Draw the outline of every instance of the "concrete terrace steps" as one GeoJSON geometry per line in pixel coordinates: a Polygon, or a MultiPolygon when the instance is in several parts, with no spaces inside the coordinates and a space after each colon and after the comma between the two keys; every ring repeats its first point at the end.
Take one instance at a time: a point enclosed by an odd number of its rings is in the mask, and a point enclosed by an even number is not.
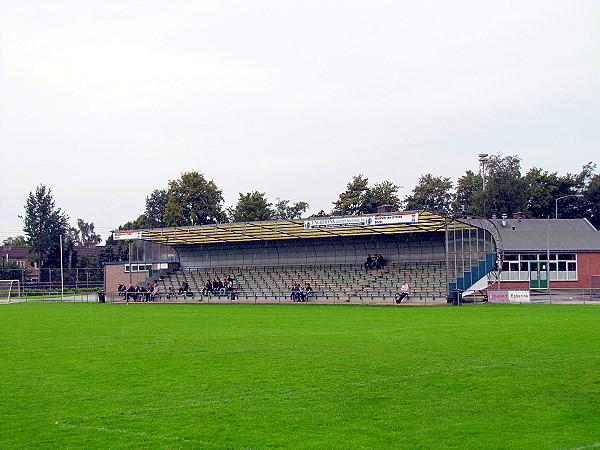
{"type": "Polygon", "coordinates": [[[445,271],[443,263],[426,262],[424,263],[405,263],[391,264],[381,269],[367,270],[361,265],[288,266],[226,267],[196,268],[176,271],[168,276],[164,276],[159,282],[160,289],[166,293],[171,286],[176,292],[184,281],[190,285],[190,289],[199,294],[202,290],[207,279],[224,278],[231,274],[235,281],[239,296],[278,298],[289,297],[291,286],[296,283],[310,282],[318,297],[345,299],[381,298],[383,302],[395,296],[403,280],[407,280],[411,286],[414,298],[444,298],[446,294],[445,271]]]}

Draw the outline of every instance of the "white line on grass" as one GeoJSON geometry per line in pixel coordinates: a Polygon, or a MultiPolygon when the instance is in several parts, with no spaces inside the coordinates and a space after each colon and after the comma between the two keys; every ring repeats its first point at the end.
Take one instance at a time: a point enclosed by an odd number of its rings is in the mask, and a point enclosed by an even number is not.
{"type": "MultiPolygon", "coordinates": [[[[116,429],[104,427],[98,427],[82,425],[65,422],[55,422],[55,424],[61,426],[65,426],[73,428],[81,428],[89,430],[101,431],[114,432],[125,434],[135,435],[145,437],[163,440],[182,441],[188,442],[191,440],[177,436],[158,435],[148,434],[148,433],[122,429],[116,429]]],[[[201,442],[204,444],[210,444],[207,442],[201,442]]]]}
{"type": "Polygon", "coordinates": [[[589,445],[578,447],[566,449],[564,450],[583,450],[600,447],[600,443],[595,443],[589,445]]]}
{"type": "Polygon", "coordinates": [[[193,439],[189,439],[177,436],[159,435],[151,434],[144,432],[123,429],[102,427],[98,427],[75,424],[64,422],[55,422],[55,425],[64,426],[74,428],[82,428],[88,430],[117,433],[161,440],[189,442],[221,448],[227,448],[238,447],[234,446],[193,439]]]}
{"type": "Polygon", "coordinates": [[[56,425],[74,428],[83,428],[84,430],[105,431],[112,433],[119,433],[166,441],[170,441],[193,442],[191,443],[206,445],[219,448],[237,448],[247,450],[255,450],[251,447],[242,446],[236,445],[228,445],[194,439],[187,439],[180,436],[168,436],[164,434],[152,434],[141,431],[126,430],[121,428],[93,427],[86,425],[82,425],[66,422],[53,422],[56,425]]]}

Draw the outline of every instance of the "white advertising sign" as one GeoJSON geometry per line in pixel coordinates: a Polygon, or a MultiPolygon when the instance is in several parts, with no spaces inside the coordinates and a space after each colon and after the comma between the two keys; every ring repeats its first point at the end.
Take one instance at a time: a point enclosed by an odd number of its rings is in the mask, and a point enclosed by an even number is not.
{"type": "Polygon", "coordinates": [[[510,302],[530,302],[530,291],[528,290],[519,290],[517,291],[508,291],[509,299],[510,302]]]}
{"type": "Polygon", "coordinates": [[[142,232],[140,231],[115,231],[117,232],[113,232],[113,236],[114,240],[134,240],[141,239],[142,237],[142,232]]]}
{"type": "Polygon", "coordinates": [[[307,229],[328,228],[343,227],[368,226],[373,224],[373,217],[368,217],[359,216],[355,217],[333,218],[312,220],[304,222],[304,228],[307,229]]]}
{"type": "Polygon", "coordinates": [[[411,213],[409,214],[394,214],[378,215],[374,217],[374,225],[396,224],[405,223],[418,223],[418,213],[411,213]]]}
{"type": "Polygon", "coordinates": [[[407,223],[418,223],[418,213],[412,213],[408,214],[389,214],[373,216],[360,216],[354,217],[332,218],[304,221],[304,229],[332,228],[339,227],[345,227],[368,226],[407,223]]]}
{"type": "Polygon", "coordinates": [[[530,302],[530,290],[488,290],[488,302],[498,302],[502,303],[515,302],[515,303],[530,302]]]}

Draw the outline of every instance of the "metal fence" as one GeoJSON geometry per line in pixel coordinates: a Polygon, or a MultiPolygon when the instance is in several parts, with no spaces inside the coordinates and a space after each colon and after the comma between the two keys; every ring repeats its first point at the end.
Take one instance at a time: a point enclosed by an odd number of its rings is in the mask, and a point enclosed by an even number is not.
{"type": "MultiPolygon", "coordinates": [[[[600,288],[577,288],[575,289],[555,288],[549,289],[529,289],[529,301],[514,301],[509,303],[551,304],[600,304],[600,288]]],[[[487,301],[487,293],[483,291],[468,295],[464,295],[461,299],[463,303],[480,303],[487,301]]]]}
{"type": "MultiPolygon", "coordinates": [[[[136,303],[148,302],[163,303],[295,303],[288,293],[283,292],[279,295],[265,295],[259,292],[247,292],[233,296],[229,294],[218,295],[213,293],[204,295],[200,292],[189,291],[185,294],[168,294],[162,293],[154,297],[149,293],[129,293],[114,291],[65,289],[62,293],[60,289],[50,289],[22,290],[20,297],[11,297],[10,303],[23,302],[79,302],[136,303]]],[[[529,302],[521,302],[532,304],[581,304],[600,305],[600,288],[580,288],[578,289],[565,289],[531,290],[529,302]]],[[[383,304],[396,305],[395,296],[366,296],[326,295],[316,291],[303,302],[298,302],[308,304],[383,304]]],[[[402,301],[402,305],[437,305],[452,304],[443,298],[439,298],[412,296],[402,301]]],[[[486,297],[482,292],[461,298],[460,304],[465,305],[486,303],[486,297]]],[[[9,300],[0,298],[0,303],[5,303],[9,300]]]]}

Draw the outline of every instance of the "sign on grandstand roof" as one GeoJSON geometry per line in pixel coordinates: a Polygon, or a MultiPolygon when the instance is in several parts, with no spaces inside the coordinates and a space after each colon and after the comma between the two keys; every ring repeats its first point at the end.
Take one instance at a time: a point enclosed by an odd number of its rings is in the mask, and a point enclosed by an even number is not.
{"type": "Polygon", "coordinates": [[[142,231],[117,231],[113,232],[113,239],[116,240],[134,240],[141,239],[142,237],[142,231]]]}
{"type": "Polygon", "coordinates": [[[373,217],[374,221],[373,225],[399,224],[410,223],[418,223],[419,219],[418,213],[405,213],[403,214],[383,214],[377,215],[373,217]]]}
{"type": "Polygon", "coordinates": [[[365,216],[347,217],[320,219],[304,221],[304,228],[309,229],[329,228],[348,227],[367,226],[380,225],[395,224],[418,223],[418,213],[410,213],[408,214],[384,214],[373,216],[365,216]]]}

